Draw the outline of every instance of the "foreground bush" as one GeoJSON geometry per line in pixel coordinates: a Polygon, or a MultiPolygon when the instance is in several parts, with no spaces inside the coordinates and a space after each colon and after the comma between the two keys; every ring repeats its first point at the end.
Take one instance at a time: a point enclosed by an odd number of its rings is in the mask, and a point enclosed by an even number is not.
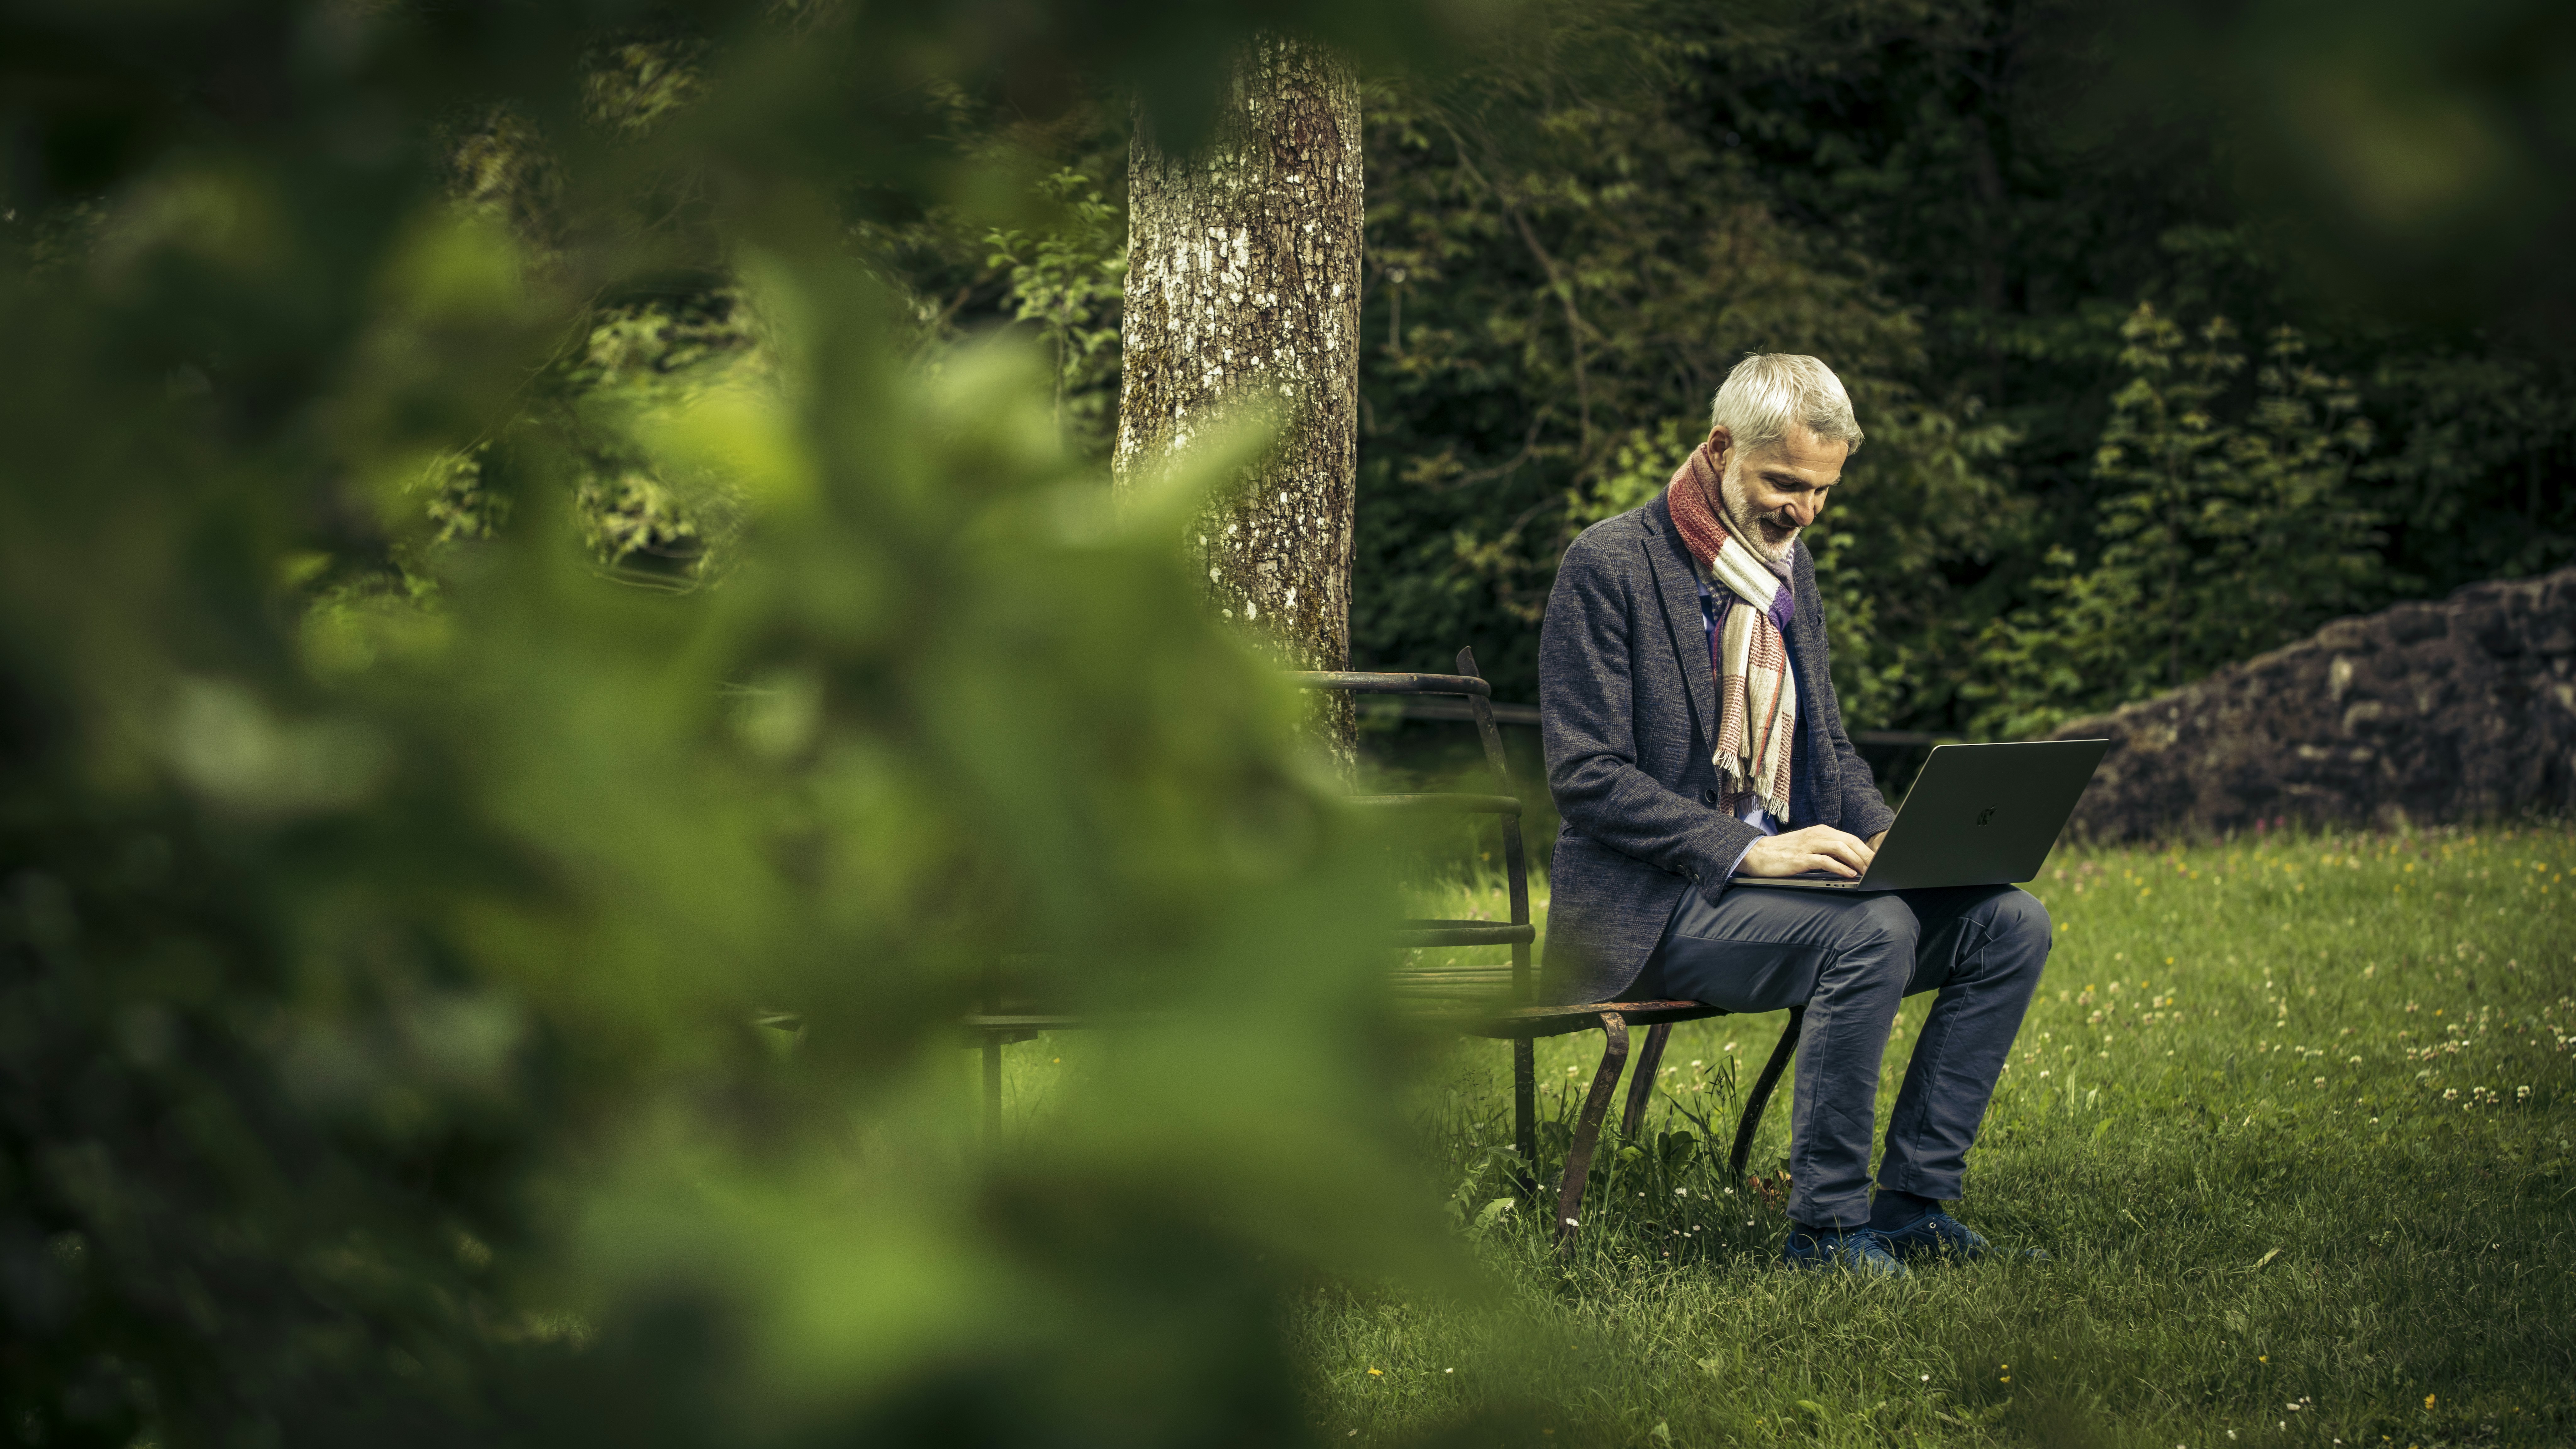
{"type": "MultiPolygon", "coordinates": [[[[1000,38],[819,8],[715,7],[686,29],[640,11],[336,5],[17,14],[0,44],[29,74],[0,322],[0,801],[0,1417],[27,1444],[1255,1442],[1296,1436],[1270,1290],[1283,1273],[1406,1265],[1425,1241],[1370,1127],[1366,859],[1293,752],[1285,691],[1199,620],[1166,549],[1176,514],[1106,515],[1102,480],[1066,455],[1043,361],[1001,349],[908,357],[911,313],[850,254],[847,196],[908,206],[993,185],[920,145],[907,104],[1000,38]],[[1042,1142],[1005,1154],[978,1148],[954,1022],[1002,957],[1074,1001],[1227,1024],[1140,1042],[1042,1142]],[[600,338],[657,315],[725,321],[740,359],[635,399],[600,338]],[[607,571],[600,560],[699,538],[653,510],[678,495],[726,500],[723,567],[607,571]],[[722,286],[725,308],[651,312],[652,297],[722,286]],[[1228,1096],[1197,1089],[1221,1056],[1228,1096]]],[[[1050,64],[1118,43],[1087,31],[1050,64]]]]}

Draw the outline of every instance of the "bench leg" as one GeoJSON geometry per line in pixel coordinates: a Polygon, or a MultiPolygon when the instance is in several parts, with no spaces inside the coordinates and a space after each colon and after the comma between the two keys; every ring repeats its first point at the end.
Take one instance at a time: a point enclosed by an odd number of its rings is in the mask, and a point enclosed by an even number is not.
{"type": "Polygon", "coordinates": [[[1739,1184],[1743,1181],[1753,1141],[1770,1096],[1794,1052],[1802,1028],[1803,1008],[1794,1007],[1789,1010],[1786,1028],[1747,1097],[1733,1147],[1730,1163],[1731,1176],[1739,1184]]]}
{"type": "Polygon", "coordinates": [[[1621,1126],[1623,1138],[1634,1139],[1640,1132],[1656,1081],[1660,1063],[1671,1031],[1671,1023],[1662,1023],[1651,1026],[1633,1069],[1621,1126]]]}
{"type": "Polygon", "coordinates": [[[1606,1040],[1604,1054],[1580,1113],[1559,1187],[1555,1238],[1560,1249],[1567,1243],[1578,1222],[1578,1213],[1595,1149],[1628,1054],[1628,1032],[1625,1018],[1618,1012],[1604,1012],[1600,1017],[1606,1040]]]}
{"type": "Polygon", "coordinates": [[[987,1035],[982,1046],[982,1075],[984,1104],[984,1139],[988,1151],[996,1151],[1000,1148],[1002,1120],[1002,1040],[997,1036],[987,1035]]]}
{"type": "MultiPolygon", "coordinates": [[[[1534,1040],[1517,1037],[1511,1044],[1513,1080],[1514,1144],[1523,1173],[1533,1173],[1537,1156],[1535,1125],[1534,1040]]],[[[1536,1184],[1533,1177],[1521,1176],[1517,1184],[1524,1197],[1536,1197],[1536,1184]]]]}
{"type": "MultiPolygon", "coordinates": [[[[984,1107],[984,1146],[987,1153],[998,1153],[1001,1146],[1002,1107],[1002,1049],[1006,1038],[996,1034],[986,1034],[982,1040],[981,1060],[984,1107]]],[[[1002,1003],[1001,965],[998,959],[989,959],[983,966],[980,996],[983,1010],[988,1013],[999,1013],[1002,1003]]]]}

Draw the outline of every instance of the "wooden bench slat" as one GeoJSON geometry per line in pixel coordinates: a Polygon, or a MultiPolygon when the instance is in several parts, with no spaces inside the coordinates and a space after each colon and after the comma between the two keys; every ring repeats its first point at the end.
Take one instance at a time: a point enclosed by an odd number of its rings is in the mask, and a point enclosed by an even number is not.
{"type": "Polygon", "coordinates": [[[985,1013],[966,1016],[960,1019],[965,1030],[974,1035],[985,1036],[1018,1032],[1101,1029],[1125,1026],[1162,1024],[1178,1019],[1169,1013],[1051,1013],[1030,1012],[1026,1013],[985,1013]]]}
{"type": "Polygon", "coordinates": [[[1522,802],[1515,796],[1453,792],[1347,796],[1347,803],[1361,808],[1399,813],[1434,814],[1484,814],[1518,816],[1523,813],[1522,802]]]}
{"type": "Polygon", "coordinates": [[[1491,697],[1490,683],[1476,676],[1397,672],[1307,671],[1288,673],[1286,677],[1298,688],[1338,690],[1358,694],[1439,694],[1491,697]]]}
{"type": "Polygon", "coordinates": [[[1535,943],[1536,931],[1533,924],[1501,921],[1458,920],[1406,920],[1390,933],[1391,943],[1406,948],[1441,946],[1506,945],[1535,943]]]}
{"type": "Polygon", "coordinates": [[[1456,1023],[1456,1028],[1465,1034],[1496,1039],[1539,1038],[1600,1029],[1602,1015],[1615,1013],[1631,1025],[1651,1025],[1703,1019],[1729,1014],[1723,1010],[1697,1001],[1654,1001],[1595,1003],[1565,1006],[1513,1008],[1456,1023]]]}

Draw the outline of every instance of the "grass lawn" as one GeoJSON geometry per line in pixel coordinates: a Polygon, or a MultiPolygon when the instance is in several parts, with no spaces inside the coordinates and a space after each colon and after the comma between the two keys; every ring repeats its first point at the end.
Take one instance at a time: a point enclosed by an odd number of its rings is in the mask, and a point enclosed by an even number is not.
{"type": "MultiPolygon", "coordinates": [[[[1959,1214],[2007,1250],[2044,1249],[2047,1261],[1922,1268],[1901,1284],[1794,1275],[1772,1265],[1786,1223],[1773,1198],[1725,1182],[1722,1156],[1737,1101],[1784,1018],[1723,1018],[1676,1028],[1644,1140],[1604,1152],[1577,1249],[1560,1258],[1546,1247],[1544,1217],[1506,1197],[1508,1056],[1499,1043],[1464,1043],[1440,1056],[1415,1105],[1426,1154],[1498,1285],[1480,1302],[1435,1302],[1336,1286],[1298,1301],[1290,1329],[1310,1369],[1312,1416],[1327,1443],[1725,1444],[2412,1445],[2576,1443],[2576,1160],[2570,1037],[2576,1030],[2575,835],[2560,827],[2354,838],[2293,836],[2173,850],[2065,850],[2033,886],[2059,927],[2049,971],[1986,1121],[1959,1214]]],[[[1539,1045],[1542,1114],[1569,1121],[1599,1050],[1596,1033],[1539,1045]]],[[[1907,1002],[1885,1065],[1884,1114],[1931,997],[1907,1002]]],[[[1786,1153],[1785,1085],[1754,1155],[1774,1175],[1786,1153]]],[[[1499,914],[1499,898],[1460,888],[1426,915],[1499,914]]]]}

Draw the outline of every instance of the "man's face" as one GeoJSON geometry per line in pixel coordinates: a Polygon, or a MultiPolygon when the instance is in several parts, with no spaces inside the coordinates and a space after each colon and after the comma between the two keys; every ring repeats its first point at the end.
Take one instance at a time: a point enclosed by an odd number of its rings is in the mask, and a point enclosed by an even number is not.
{"type": "Polygon", "coordinates": [[[1794,427],[1778,442],[1750,452],[1735,449],[1727,429],[1712,429],[1709,446],[1721,469],[1721,499],[1715,500],[1730,532],[1771,562],[1786,559],[1801,529],[1813,523],[1824,508],[1828,491],[1837,484],[1849,446],[1823,440],[1807,429],[1794,427]]]}

